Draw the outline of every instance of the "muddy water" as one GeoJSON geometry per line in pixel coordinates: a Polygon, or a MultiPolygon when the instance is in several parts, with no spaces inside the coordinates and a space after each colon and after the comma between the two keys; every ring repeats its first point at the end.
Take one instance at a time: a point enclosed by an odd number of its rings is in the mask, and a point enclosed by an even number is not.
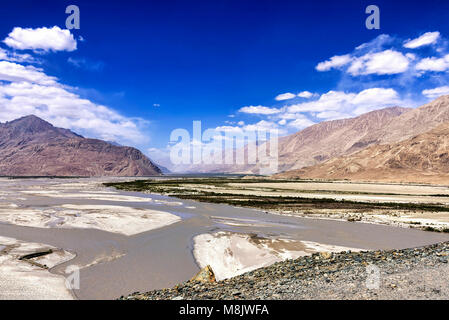
{"type": "Polygon", "coordinates": [[[0,202],[17,204],[20,208],[47,208],[64,204],[75,204],[115,205],[164,211],[180,216],[182,221],[157,229],[130,236],[93,229],[45,228],[26,227],[0,223],[0,235],[24,241],[43,243],[62,248],[76,253],[76,258],[52,269],[51,272],[64,275],[66,267],[70,265],[82,265],[80,276],[80,289],[73,292],[78,299],[113,299],[137,291],[143,291],[172,286],[177,283],[188,279],[199,270],[192,254],[192,238],[196,235],[209,232],[226,231],[246,233],[256,233],[261,236],[311,241],[326,244],[365,249],[387,249],[419,246],[449,240],[449,235],[421,231],[369,224],[307,219],[269,214],[257,210],[231,207],[226,205],[201,203],[185,200],[178,200],[158,195],[153,195],[131,192],[122,192],[104,188],[98,180],[89,179],[71,180],[62,179],[10,180],[1,179],[0,184],[0,202]],[[93,192],[115,191],[117,195],[149,198],[162,201],[181,201],[182,205],[177,206],[160,203],[99,200],[69,197],[74,194],[93,192]],[[22,190],[37,190],[52,190],[62,194],[66,193],[67,197],[54,197],[36,194],[22,194],[22,190]]]}

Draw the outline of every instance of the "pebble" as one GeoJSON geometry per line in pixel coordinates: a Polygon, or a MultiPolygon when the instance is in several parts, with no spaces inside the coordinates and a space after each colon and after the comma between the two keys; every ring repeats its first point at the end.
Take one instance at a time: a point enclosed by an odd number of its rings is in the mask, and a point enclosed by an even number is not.
{"type": "Polygon", "coordinates": [[[197,300],[208,299],[231,300],[248,298],[253,299],[393,299],[426,299],[430,298],[449,299],[449,282],[445,276],[449,271],[447,260],[449,253],[449,242],[411,249],[383,251],[350,252],[334,253],[330,256],[322,253],[301,257],[295,260],[287,260],[232,278],[217,282],[196,282],[186,281],[171,289],[161,290],[156,290],[145,293],[132,294],[120,299],[133,300],[142,299],[169,300],[192,299],[197,300]],[[367,289],[367,268],[370,264],[380,268],[380,281],[379,288],[367,289]],[[429,284],[423,285],[426,278],[429,284]]]}

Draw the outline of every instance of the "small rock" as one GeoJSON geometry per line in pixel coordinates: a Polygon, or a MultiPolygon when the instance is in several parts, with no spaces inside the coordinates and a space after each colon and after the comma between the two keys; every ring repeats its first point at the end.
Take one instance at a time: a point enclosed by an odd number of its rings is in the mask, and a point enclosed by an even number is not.
{"type": "Polygon", "coordinates": [[[332,257],[332,253],[330,252],[320,252],[320,256],[324,259],[328,259],[332,257]]]}
{"type": "Polygon", "coordinates": [[[199,271],[190,281],[204,282],[209,283],[215,283],[216,281],[215,275],[210,265],[207,265],[207,266],[199,271]]]}

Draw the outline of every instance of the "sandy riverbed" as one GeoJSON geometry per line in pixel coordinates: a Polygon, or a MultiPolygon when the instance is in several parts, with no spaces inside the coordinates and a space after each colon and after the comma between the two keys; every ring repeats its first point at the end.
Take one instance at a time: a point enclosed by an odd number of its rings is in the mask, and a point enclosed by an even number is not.
{"type": "Polygon", "coordinates": [[[27,209],[18,207],[14,207],[9,204],[6,207],[0,208],[0,222],[23,226],[42,228],[90,228],[129,235],[131,235],[155,229],[180,221],[181,219],[175,215],[166,212],[148,209],[109,205],[80,205],[64,204],[60,206],[54,206],[50,208],[41,208],[27,209]]]}
{"type": "Polygon", "coordinates": [[[276,239],[262,238],[255,235],[241,234],[226,232],[218,232],[211,234],[205,234],[199,235],[194,238],[194,256],[202,269],[209,264],[212,268],[218,281],[229,278],[263,267],[270,265],[276,262],[288,259],[295,259],[302,256],[310,255],[316,252],[338,252],[350,250],[355,251],[360,251],[360,249],[324,244],[307,241],[297,241],[289,239],[275,238],[276,239]]]}
{"type": "Polygon", "coordinates": [[[12,238],[0,237],[0,299],[40,300],[43,299],[69,300],[73,299],[71,292],[67,289],[64,277],[50,273],[48,269],[74,258],[74,254],[43,244],[23,242],[12,238]],[[41,257],[30,259],[30,261],[22,260],[18,259],[25,255],[49,250],[52,249],[53,253],[41,257]],[[46,266],[46,268],[40,266],[46,266]]]}
{"type": "MultiPolygon", "coordinates": [[[[278,215],[251,209],[172,198],[160,195],[120,191],[102,186],[103,179],[42,179],[20,180],[0,180],[0,236],[8,237],[26,243],[43,243],[77,254],[72,260],[57,265],[44,273],[59,277],[64,275],[65,268],[70,264],[80,266],[80,289],[73,292],[79,299],[114,299],[128,293],[167,287],[190,278],[205,264],[213,264],[223,278],[275,261],[319,251],[340,251],[348,248],[377,249],[401,248],[423,245],[449,239],[449,235],[382,226],[325,220],[305,219],[296,216],[278,215]]],[[[19,268],[18,264],[11,264],[9,268],[0,265],[0,272],[16,273],[10,268],[19,268]]],[[[6,281],[0,287],[8,285],[14,287],[16,282],[6,281]]],[[[55,279],[53,286],[59,286],[55,279]]],[[[30,288],[30,298],[34,291],[30,288]]]]}

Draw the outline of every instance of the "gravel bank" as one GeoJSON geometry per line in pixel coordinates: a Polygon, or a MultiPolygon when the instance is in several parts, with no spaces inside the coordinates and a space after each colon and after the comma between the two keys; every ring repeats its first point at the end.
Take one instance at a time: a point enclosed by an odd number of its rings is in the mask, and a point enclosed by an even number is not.
{"type": "Polygon", "coordinates": [[[236,277],[215,283],[184,282],[170,289],[165,289],[142,293],[136,293],[120,299],[192,299],[196,300],[209,299],[315,299],[449,299],[449,267],[448,263],[449,253],[449,241],[439,244],[418,248],[384,251],[328,253],[319,253],[297,259],[276,263],[270,266],[252,271],[236,277]],[[375,281],[376,273],[369,275],[368,271],[374,264],[379,272],[379,282],[375,281]]]}

